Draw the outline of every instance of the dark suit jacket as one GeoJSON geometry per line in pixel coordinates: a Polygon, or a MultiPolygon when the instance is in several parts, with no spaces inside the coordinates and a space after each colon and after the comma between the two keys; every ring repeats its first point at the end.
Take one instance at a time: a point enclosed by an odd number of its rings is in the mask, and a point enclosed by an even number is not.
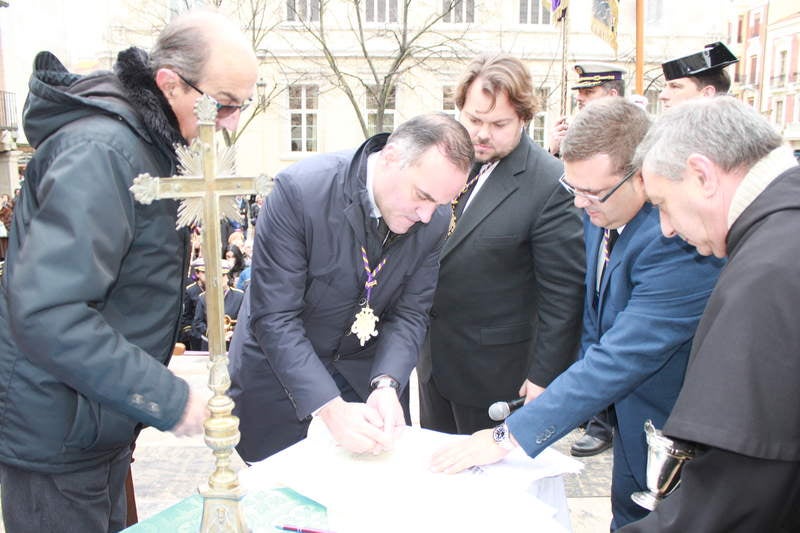
{"type": "Polygon", "coordinates": [[[526,378],[541,386],[546,386],[574,360],[579,342],[585,263],[582,226],[579,213],[572,205],[572,197],[557,183],[564,167],[523,134],[518,146],[499,163],[460,218],[454,232],[444,245],[438,285],[431,314],[431,327],[419,367],[420,380],[426,382],[432,375],[440,392],[454,403],[478,407],[517,397],[519,387],[526,378]]]}
{"type": "Polygon", "coordinates": [[[534,456],[607,405],[615,404],[618,432],[615,438],[615,447],[619,446],[640,486],[645,488],[646,446],[643,423],[650,418],[658,429],[662,427],[674,404],[682,385],[693,335],[723,263],[714,257],[700,257],[691,246],[677,238],[667,239],[661,234],[657,210],[648,202],[625,227],[615,244],[597,299],[594,294],[597,272],[597,256],[604,231],[585,220],[586,245],[588,261],[581,359],[560,376],[536,399],[509,417],[507,422],[512,433],[529,455],[534,456]]]}
{"type": "MultiPolygon", "coordinates": [[[[365,183],[367,155],[382,149],[388,135],[382,134],[367,141],[354,156],[353,151],[312,157],[292,166],[277,176],[273,192],[268,196],[258,218],[251,280],[230,347],[231,393],[240,420],[241,440],[238,450],[246,460],[258,460],[304,438],[308,416],[341,393],[331,374],[340,373],[363,401],[368,396],[370,379],[386,373],[406,386],[425,335],[438,269],[438,259],[449,218],[449,207],[439,207],[428,224],[416,224],[405,234],[394,237],[382,252],[387,261],[377,277],[377,286],[372,287],[370,305],[379,318],[379,335],[362,348],[350,328],[365,296],[366,275],[360,247],[370,248],[368,241],[374,226],[367,226],[370,209],[365,183]]],[[[379,261],[373,257],[371,268],[379,261]]]]}

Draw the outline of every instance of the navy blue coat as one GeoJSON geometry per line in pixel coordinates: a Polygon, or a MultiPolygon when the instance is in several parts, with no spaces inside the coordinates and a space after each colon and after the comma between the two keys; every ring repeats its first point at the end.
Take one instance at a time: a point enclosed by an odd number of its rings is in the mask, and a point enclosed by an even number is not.
{"type": "Polygon", "coordinates": [[[509,417],[508,424],[511,432],[529,455],[534,456],[600,410],[614,403],[617,419],[615,448],[620,448],[638,485],[646,487],[646,445],[643,426],[646,419],[652,419],[656,427],[662,427],[674,404],[682,385],[692,339],[723,262],[714,258],[699,256],[691,246],[677,238],[667,239],[661,234],[657,210],[648,202],[625,227],[615,244],[599,293],[595,296],[598,252],[604,231],[583,218],[587,255],[586,294],[580,359],[554,381],[542,395],[509,417]]]}
{"type": "Polygon", "coordinates": [[[381,320],[376,324],[380,334],[363,347],[349,331],[364,295],[366,276],[361,251],[373,229],[366,226],[370,211],[365,181],[367,156],[382,149],[388,135],[382,134],[368,140],[354,155],[353,151],[316,156],[293,165],[277,176],[274,188],[258,216],[251,280],[229,350],[232,385],[230,393],[236,404],[235,412],[240,418],[241,441],[237,450],[246,461],[259,460],[303,438],[312,412],[342,393],[331,375],[338,372],[362,401],[368,397],[370,379],[383,374],[394,376],[405,388],[424,338],[438,272],[439,254],[449,219],[449,206],[438,208],[428,224],[415,224],[406,234],[397,236],[382,251],[387,260],[372,291],[370,305],[381,320]]]}
{"type": "Polygon", "coordinates": [[[188,384],[166,368],[177,336],[188,257],[188,232],[175,230],[177,202],[163,199],[147,205],[136,202],[128,188],[139,173],[169,177],[176,169],[170,141],[180,135],[170,124],[168,107],[152,106],[160,92],[148,75],[147,56],[133,48],[120,54],[117,76],[101,72],[86,76],[72,75],[49,53],[38,54],[23,118],[26,133],[36,152],[28,167],[20,199],[16,204],[0,304],[0,462],[27,470],[51,473],[71,472],[105,463],[129,446],[142,423],[164,430],[174,427],[182,416],[189,393],[188,384]]]}

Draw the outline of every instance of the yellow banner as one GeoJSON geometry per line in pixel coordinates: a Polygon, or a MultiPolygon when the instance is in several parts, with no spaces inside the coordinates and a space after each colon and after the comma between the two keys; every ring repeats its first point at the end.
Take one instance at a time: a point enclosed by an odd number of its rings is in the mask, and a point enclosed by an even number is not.
{"type": "Polygon", "coordinates": [[[618,0],[593,0],[591,30],[595,34],[609,44],[616,53],[617,49],[618,13],[619,5],[618,0]]]}

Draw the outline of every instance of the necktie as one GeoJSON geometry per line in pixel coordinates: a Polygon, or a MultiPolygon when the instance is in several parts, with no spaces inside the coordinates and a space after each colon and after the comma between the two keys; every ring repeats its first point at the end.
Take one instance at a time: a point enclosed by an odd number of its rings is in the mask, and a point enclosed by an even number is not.
{"type": "Polygon", "coordinates": [[[609,260],[611,252],[616,241],[620,233],[615,229],[605,229],[604,232],[603,242],[604,254],[604,269],[607,264],[609,260]]]}
{"type": "Polygon", "coordinates": [[[606,267],[609,261],[611,252],[616,241],[620,233],[615,229],[605,229],[604,231],[602,243],[602,260],[601,267],[598,272],[597,281],[597,288],[598,292],[601,284],[601,281],[604,275],[606,267]]]}
{"type": "Polygon", "coordinates": [[[451,203],[451,219],[447,234],[448,238],[453,233],[458,219],[464,211],[467,201],[473,190],[476,183],[488,168],[492,166],[489,162],[481,166],[475,165],[474,170],[475,174],[467,182],[461,191],[451,203]]]}

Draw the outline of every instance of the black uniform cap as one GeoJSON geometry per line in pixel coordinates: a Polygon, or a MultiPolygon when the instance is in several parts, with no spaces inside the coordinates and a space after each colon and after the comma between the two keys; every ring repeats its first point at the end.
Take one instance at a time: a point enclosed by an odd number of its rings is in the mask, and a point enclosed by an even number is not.
{"type": "Polygon", "coordinates": [[[662,69],[666,80],[668,81],[680,78],[695,76],[710,71],[723,68],[740,60],[721,42],[716,42],[705,46],[704,50],[684,57],[668,61],[662,64],[662,69]]]}

